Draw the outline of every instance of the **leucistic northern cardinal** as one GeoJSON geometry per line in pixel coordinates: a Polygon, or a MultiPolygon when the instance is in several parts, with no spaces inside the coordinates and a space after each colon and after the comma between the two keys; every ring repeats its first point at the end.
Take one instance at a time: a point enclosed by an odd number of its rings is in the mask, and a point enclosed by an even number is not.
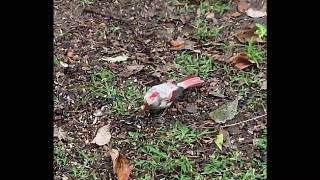
{"type": "Polygon", "coordinates": [[[196,77],[190,75],[182,79],[177,83],[171,80],[161,84],[151,87],[147,92],[144,97],[144,104],[141,108],[144,110],[153,109],[164,109],[170,106],[175,99],[182,94],[182,93],[185,89],[202,85],[205,82],[198,77],[196,77]]]}

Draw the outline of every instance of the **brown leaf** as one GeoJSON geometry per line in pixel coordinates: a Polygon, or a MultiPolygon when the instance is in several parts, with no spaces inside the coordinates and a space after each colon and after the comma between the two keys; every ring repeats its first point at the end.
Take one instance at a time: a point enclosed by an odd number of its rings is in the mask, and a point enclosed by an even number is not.
{"type": "Polygon", "coordinates": [[[190,50],[194,50],[194,48],[195,42],[194,42],[187,40],[182,39],[184,38],[179,37],[175,40],[171,40],[170,42],[170,46],[171,44],[170,50],[181,50],[185,49],[190,50]]]}
{"type": "Polygon", "coordinates": [[[256,33],[255,35],[255,29],[251,29],[249,30],[243,30],[237,33],[236,36],[236,38],[240,41],[238,42],[244,43],[250,40],[251,39],[255,42],[261,42],[259,43],[266,42],[260,38],[256,33]]]}
{"type": "Polygon", "coordinates": [[[67,132],[64,131],[61,127],[57,128],[55,126],[54,131],[54,137],[57,137],[60,141],[62,139],[66,139],[67,137],[67,132]]]}
{"type": "Polygon", "coordinates": [[[141,71],[145,66],[143,65],[131,65],[126,67],[126,71],[121,74],[120,75],[124,77],[128,77],[141,71]]]}
{"type": "Polygon", "coordinates": [[[116,175],[117,173],[117,179],[120,180],[128,180],[133,168],[133,166],[129,164],[129,162],[126,157],[126,156],[120,153],[119,152],[117,149],[113,149],[105,148],[107,150],[107,154],[110,155],[113,163],[113,170],[116,175]]]}
{"type": "Polygon", "coordinates": [[[100,146],[107,144],[108,144],[111,138],[110,127],[109,123],[108,125],[103,126],[98,129],[96,136],[92,141],[91,143],[94,143],[100,146]]]}
{"type": "Polygon", "coordinates": [[[240,12],[244,12],[249,9],[249,4],[247,0],[240,0],[238,4],[238,11],[240,12]]]}
{"type": "Polygon", "coordinates": [[[186,111],[192,114],[197,113],[197,111],[198,111],[196,106],[193,104],[188,104],[186,108],[185,109],[186,111]]]}
{"type": "Polygon", "coordinates": [[[263,17],[267,15],[267,13],[265,9],[258,10],[252,9],[254,8],[249,8],[247,11],[247,15],[250,17],[254,18],[258,18],[263,17]]]}
{"type": "Polygon", "coordinates": [[[240,53],[230,58],[229,63],[230,61],[230,64],[239,69],[242,70],[252,65],[252,64],[247,56],[243,53],[240,53]]]}
{"type": "Polygon", "coordinates": [[[267,90],[267,81],[265,81],[267,80],[263,81],[261,85],[260,90],[267,90]]]}

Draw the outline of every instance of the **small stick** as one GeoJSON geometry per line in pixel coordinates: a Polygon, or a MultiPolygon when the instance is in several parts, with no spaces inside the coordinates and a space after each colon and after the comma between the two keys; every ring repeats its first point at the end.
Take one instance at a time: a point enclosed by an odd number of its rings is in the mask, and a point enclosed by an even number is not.
{"type": "Polygon", "coordinates": [[[263,114],[265,115],[258,116],[247,120],[232,124],[228,125],[221,126],[221,128],[229,127],[241,124],[242,123],[248,122],[254,120],[258,119],[267,115],[268,114],[263,114]]]}

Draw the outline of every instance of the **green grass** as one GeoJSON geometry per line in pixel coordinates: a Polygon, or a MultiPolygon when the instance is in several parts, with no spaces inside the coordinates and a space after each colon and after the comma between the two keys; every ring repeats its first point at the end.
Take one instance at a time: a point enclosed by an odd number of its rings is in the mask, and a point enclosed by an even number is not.
{"type": "Polygon", "coordinates": [[[252,97],[249,98],[247,103],[246,105],[249,111],[255,111],[261,108],[264,109],[266,109],[267,101],[267,93],[265,92],[257,91],[259,92],[255,92],[252,97]]]}
{"type": "Polygon", "coordinates": [[[111,101],[112,105],[111,112],[117,115],[129,115],[131,111],[137,110],[140,106],[142,101],[143,95],[147,88],[141,90],[137,87],[129,80],[125,81],[124,89],[119,88],[114,85],[115,80],[115,76],[111,71],[107,70],[101,70],[94,73],[91,77],[91,82],[92,84],[90,90],[92,96],[97,97],[108,99],[111,101]]]}
{"type": "Polygon", "coordinates": [[[101,159],[101,155],[94,153],[91,152],[87,150],[78,150],[77,153],[78,154],[77,157],[79,157],[78,162],[76,163],[72,166],[70,174],[73,178],[78,179],[84,180],[87,179],[91,179],[96,180],[97,178],[98,180],[97,175],[94,171],[91,170],[92,165],[93,165],[98,161],[101,159]]]}
{"type": "Polygon", "coordinates": [[[53,64],[56,65],[60,64],[60,61],[59,60],[55,55],[53,59],[53,64]]]}
{"type": "Polygon", "coordinates": [[[213,62],[211,58],[204,56],[200,56],[195,57],[195,56],[191,54],[186,52],[183,52],[175,58],[174,63],[180,66],[182,69],[180,76],[191,75],[195,75],[201,77],[205,79],[209,77],[210,73],[215,70],[215,67],[213,62]]]}
{"type": "Polygon", "coordinates": [[[58,167],[60,168],[66,165],[68,160],[68,157],[66,152],[64,148],[65,147],[59,146],[55,146],[54,149],[54,164],[58,167]]]}
{"type": "Polygon", "coordinates": [[[268,150],[267,149],[267,129],[264,129],[260,137],[256,139],[256,146],[260,149],[264,151],[268,150]]]}
{"type": "Polygon", "coordinates": [[[159,138],[140,144],[140,147],[137,152],[146,158],[134,161],[137,169],[135,172],[138,178],[140,175],[140,173],[147,173],[142,177],[147,178],[153,177],[158,173],[156,172],[160,170],[167,174],[168,177],[175,179],[181,179],[184,177],[195,174],[194,163],[181,151],[179,151],[179,147],[191,147],[193,143],[196,143],[206,132],[200,132],[192,130],[184,125],[180,123],[176,123],[168,128],[161,128],[158,132],[159,138]]]}
{"type": "Polygon", "coordinates": [[[111,25],[106,27],[106,26],[101,27],[100,29],[96,31],[96,36],[99,38],[104,38],[105,40],[106,36],[107,36],[113,33],[119,32],[121,29],[121,27],[120,26],[116,26],[112,24],[111,25]]]}
{"type": "Polygon", "coordinates": [[[211,1],[201,1],[199,6],[201,15],[204,15],[208,13],[213,12],[219,14],[221,16],[227,11],[230,9],[229,5],[221,1],[213,0],[209,0],[211,1]]]}
{"type": "Polygon", "coordinates": [[[163,178],[170,179],[184,179],[182,180],[191,179],[202,180],[214,177],[214,179],[266,179],[266,163],[256,159],[250,164],[241,160],[239,153],[235,151],[227,153],[226,155],[214,154],[211,157],[210,161],[204,164],[197,164],[194,158],[190,158],[185,150],[189,150],[197,144],[203,135],[208,134],[208,131],[201,132],[192,130],[186,126],[180,123],[176,123],[168,127],[162,128],[156,132],[156,136],[152,139],[145,137],[148,141],[140,142],[138,137],[141,137],[144,135],[136,132],[129,133],[130,143],[135,143],[135,145],[139,147],[137,151],[139,157],[134,161],[135,167],[134,175],[138,180],[154,179],[154,177],[159,176],[161,172],[163,178]]]}
{"type": "Polygon", "coordinates": [[[250,42],[249,40],[245,46],[245,52],[247,56],[248,56],[250,61],[253,61],[251,62],[257,64],[258,68],[260,64],[264,62],[263,61],[265,58],[265,53],[262,47],[258,45],[254,44],[252,40],[250,40],[250,42]]]}
{"type": "Polygon", "coordinates": [[[200,40],[204,41],[209,39],[210,38],[216,37],[220,35],[220,32],[222,28],[214,27],[215,26],[210,26],[206,19],[196,19],[194,23],[194,28],[193,34],[194,38],[200,40]]]}
{"type": "Polygon", "coordinates": [[[262,39],[267,37],[267,28],[263,25],[259,23],[256,23],[256,32],[255,32],[261,39],[262,37],[262,39]]]}

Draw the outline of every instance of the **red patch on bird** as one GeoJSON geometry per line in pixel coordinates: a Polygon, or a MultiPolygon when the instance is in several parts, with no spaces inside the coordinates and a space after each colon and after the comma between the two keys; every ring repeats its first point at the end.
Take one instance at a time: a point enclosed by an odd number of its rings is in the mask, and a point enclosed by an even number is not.
{"type": "Polygon", "coordinates": [[[151,94],[150,99],[152,99],[156,98],[159,94],[158,92],[154,92],[152,93],[151,94]]]}

